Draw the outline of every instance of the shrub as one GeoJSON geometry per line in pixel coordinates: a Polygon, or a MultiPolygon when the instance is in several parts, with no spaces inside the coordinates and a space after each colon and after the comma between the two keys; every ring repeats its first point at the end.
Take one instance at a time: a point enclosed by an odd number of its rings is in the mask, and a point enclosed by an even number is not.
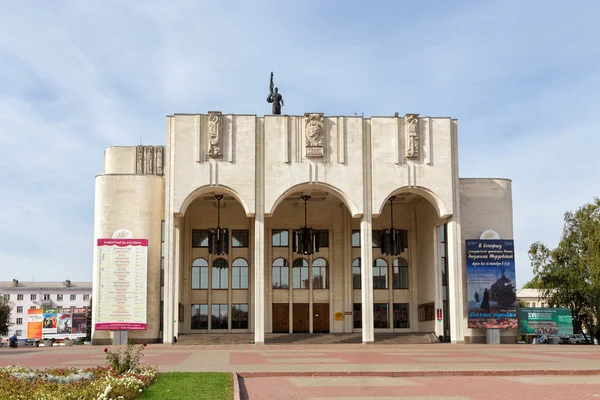
{"type": "Polygon", "coordinates": [[[104,350],[110,368],[111,368],[118,373],[123,373],[129,371],[134,371],[138,369],[140,364],[140,360],[143,355],[143,351],[146,346],[146,342],[135,350],[133,345],[130,342],[122,355],[120,347],[116,352],[109,351],[106,347],[104,350]]]}

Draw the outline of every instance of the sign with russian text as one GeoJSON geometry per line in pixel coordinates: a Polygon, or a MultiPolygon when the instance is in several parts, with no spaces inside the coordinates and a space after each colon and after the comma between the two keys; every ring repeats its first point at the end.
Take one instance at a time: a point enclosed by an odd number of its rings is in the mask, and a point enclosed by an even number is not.
{"type": "Polygon", "coordinates": [[[572,314],[571,309],[567,308],[518,308],[519,334],[524,335],[573,335],[572,314]]]}
{"type": "Polygon", "coordinates": [[[146,330],[147,274],[147,255],[148,239],[128,239],[97,239],[97,271],[98,293],[93,306],[96,317],[95,330],[146,330]]]}
{"type": "Polygon", "coordinates": [[[42,324],[44,319],[43,310],[41,309],[28,309],[28,324],[27,339],[42,339],[42,324]]]}
{"type": "Polygon", "coordinates": [[[468,327],[483,329],[508,328],[517,328],[516,295],[514,240],[466,240],[466,263],[468,290],[468,327]]]}

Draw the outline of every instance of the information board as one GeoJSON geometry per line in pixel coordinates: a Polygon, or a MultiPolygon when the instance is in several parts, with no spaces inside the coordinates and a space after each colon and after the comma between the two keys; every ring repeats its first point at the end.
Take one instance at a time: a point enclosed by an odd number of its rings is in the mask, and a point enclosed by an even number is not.
{"type": "Polygon", "coordinates": [[[97,239],[97,271],[98,293],[93,306],[96,317],[95,330],[146,330],[147,294],[147,268],[148,258],[147,254],[148,244],[148,239],[97,239]]]}
{"type": "Polygon", "coordinates": [[[515,267],[514,256],[514,240],[466,240],[466,247],[467,258],[466,262],[468,289],[468,327],[484,329],[495,328],[517,328],[515,267]]]}
{"type": "Polygon", "coordinates": [[[519,334],[524,335],[573,335],[572,314],[571,309],[567,308],[518,308],[519,334]]]}

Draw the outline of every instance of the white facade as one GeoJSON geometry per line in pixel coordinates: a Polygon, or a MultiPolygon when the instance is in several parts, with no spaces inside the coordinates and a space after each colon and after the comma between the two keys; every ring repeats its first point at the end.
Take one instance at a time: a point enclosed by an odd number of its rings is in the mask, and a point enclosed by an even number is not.
{"type": "Polygon", "coordinates": [[[11,307],[11,324],[7,338],[11,336],[16,332],[18,339],[27,339],[28,324],[28,309],[34,308],[39,309],[43,307],[50,308],[80,308],[89,306],[92,292],[92,282],[72,282],[68,280],[61,282],[20,282],[16,279],[11,282],[0,282],[0,295],[10,303],[11,307]]]}
{"type": "MultiPolygon", "coordinates": [[[[512,239],[512,204],[511,181],[503,179],[458,179],[457,121],[449,118],[420,117],[331,117],[318,114],[287,116],[222,115],[216,111],[205,114],[168,116],[166,146],[111,147],[105,152],[105,172],[96,179],[95,239],[110,237],[121,227],[132,232],[134,237],[148,239],[148,330],[129,332],[130,339],[171,342],[181,334],[255,332],[255,343],[262,343],[268,332],[362,332],[363,342],[374,342],[374,332],[432,332],[456,342],[485,340],[485,332],[467,330],[466,307],[465,239],[477,238],[486,229],[495,229],[503,239],[512,239]],[[293,253],[291,242],[292,232],[305,224],[303,195],[310,195],[307,205],[307,225],[322,232],[324,244],[317,253],[306,256],[293,253]],[[399,256],[384,256],[374,244],[380,231],[391,227],[390,198],[394,196],[393,227],[408,231],[408,246],[399,256]],[[235,237],[227,255],[213,256],[201,242],[205,231],[217,227],[217,195],[222,195],[219,227],[228,228],[235,237]],[[281,246],[281,231],[287,232],[288,246],[281,246]],[[437,310],[443,310],[442,320],[437,320],[437,310]],[[287,273],[288,287],[281,283],[287,273]]],[[[110,342],[109,331],[94,331],[93,343],[110,342]]],[[[100,283],[95,279],[94,293],[100,283]]],[[[511,338],[516,332],[505,332],[511,338]]]]}
{"type": "Polygon", "coordinates": [[[520,289],[517,293],[517,299],[523,301],[526,307],[535,308],[544,308],[548,307],[548,301],[543,295],[543,291],[536,289],[520,289]]]}

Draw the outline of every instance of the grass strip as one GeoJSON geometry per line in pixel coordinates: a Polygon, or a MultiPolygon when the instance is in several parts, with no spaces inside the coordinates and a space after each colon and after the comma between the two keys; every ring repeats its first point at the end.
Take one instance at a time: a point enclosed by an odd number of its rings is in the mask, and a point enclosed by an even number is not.
{"type": "Polygon", "coordinates": [[[180,399],[211,400],[233,400],[233,375],[230,373],[199,373],[175,372],[173,373],[161,373],[155,383],[145,390],[143,394],[137,399],[144,400],[161,400],[165,399],[174,400],[180,399]]]}

